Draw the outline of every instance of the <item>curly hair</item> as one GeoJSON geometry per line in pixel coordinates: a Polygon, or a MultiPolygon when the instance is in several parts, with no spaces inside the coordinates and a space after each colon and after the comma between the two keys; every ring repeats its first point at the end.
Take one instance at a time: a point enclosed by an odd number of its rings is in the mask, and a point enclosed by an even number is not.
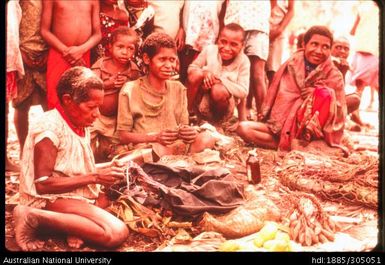
{"type": "Polygon", "coordinates": [[[312,27],[306,31],[303,37],[304,45],[305,45],[309,42],[313,35],[317,34],[320,35],[324,36],[330,39],[330,47],[332,46],[333,42],[333,35],[329,29],[325,26],[317,25],[312,27]]]}
{"type": "Polygon", "coordinates": [[[171,48],[176,49],[176,44],[174,40],[168,35],[164,33],[158,32],[156,32],[151,34],[147,37],[143,43],[142,48],[142,54],[146,53],[149,57],[151,59],[159,52],[160,48],[171,48]]]}
{"type": "Polygon", "coordinates": [[[118,27],[112,31],[110,38],[110,42],[111,46],[117,39],[117,36],[120,35],[130,36],[135,38],[135,47],[138,48],[140,41],[140,39],[136,31],[126,26],[120,26],[118,27]]]}
{"type": "Polygon", "coordinates": [[[61,104],[63,95],[66,94],[70,95],[74,102],[78,104],[85,102],[89,99],[89,90],[94,89],[99,90],[103,90],[104,86],[102,81],[91,69],[81,66],[76,66],[65,71],[61,77],[58,83],[57,88],[57,95],[61,104]]]}

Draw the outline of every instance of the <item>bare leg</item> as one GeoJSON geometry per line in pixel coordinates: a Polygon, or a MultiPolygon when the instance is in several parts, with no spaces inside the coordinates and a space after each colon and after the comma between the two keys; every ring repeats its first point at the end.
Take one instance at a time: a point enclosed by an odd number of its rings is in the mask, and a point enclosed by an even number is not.
{"type": "Polygon", "coordinates": [[[375,88],[371,86],[370,89],[370,102],[368,107],[367,108],[368,110],[372,110],[373,108],[374,100],[374,96],[375,88]]]}
{"type": "Polygon", "coordinates": [[[268,71],[267,74],[267,79],[268,77],[269,84],[271,84],[275,73],[275,71],[268,71]]]}
{"type": "Polygon", "coordinates": [[[228,112],[229,108],[229,100],[231,96],[227,89],[221,84],[215,84],[210,90],[211,105],[210,108],[215,118],[220,119],[228,112]]]}
{"type": "Polygon", "coordinates": [[[195,105],[197,95],[199,91],[199,89],[203,80],[203,76],[201,72],[197,71],[191,71],[188,77],[187,86],[188,109],[190,113],[191,112],[195,109],[194,103],[195,105]]]}
{"type": "Polygon", "coordinates": [[[278,145],[277,141],[273,136],[266,124],[259,122],[248,121],[244,121],[239,124],[237,131],[238,134],[244,141],[253,143],[254,144],[260,147],[271,149],[277,149],[278,145]]]}
{"type": "MultiPolygon", "coordinates": [[[[7,154],[6,156],[6,160],[5,169],[11,171],[16,171],[16,172],[20,171],[20,167],[12,162],[9,158],[7,154]]],[[[6,103],[6,110],[5,127],[5,133],[6,145],[8,142],[8,128],[9,130],[8,123],[8,115],[9,111],[8,106],[9,103],[6,103]]]]}
{"type": "Polygon", "coordinates": [[[98,207],[79,200],[67,199],[58,199],[53,203],[49,203],[44,210],[32,208],[24,206],[17,206],[14,211],[15,223],[19,225],[15,226],[16,241],[23,250],[31,250],[31,245],[36,246],[36,240],[33,235],[33,230],[31,224],[33,224],[33,228],[40,227],[54,231],[63,232],[74,237],[105,247],[110,248],[116,247],[122,243],[128,237],[128,230],[126,225],[114,216],[106,211],[98,207]]]}
{"type": "Polygon", "coordinates": [[[250,86],[250,91],[254,91],[254,95],[256,104],[256,108],[259,115],[260,114],[263,101],[266,94],[266,89],[265,68],[265,61],[256,56],[249,56],[251,64],[251,68],[250,75],[251,79],[250,86]]]}
{"type": "Polygon", "coordinates": [[[22,156],[22,152],[27,135],[29,127],[29,112],[31,105],[31,97],[24,102],[15,108],[14,121],[15,126],[20,146],[20,157],[22,156]]]}

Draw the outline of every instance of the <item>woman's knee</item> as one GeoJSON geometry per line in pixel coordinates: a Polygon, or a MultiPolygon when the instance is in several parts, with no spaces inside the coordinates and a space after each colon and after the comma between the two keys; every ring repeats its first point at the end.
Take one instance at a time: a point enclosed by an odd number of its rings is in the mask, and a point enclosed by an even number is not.
{"type": "Polygon", "coordinates": [[[241,121],[238,126],[236,130],[236,132],[241,138],[245,140],[246,138],[247,140],[247,136],[250,130],[249,126],[247,121],[241,121]]]}
{"type": "Polygon", "coordinates": [[[105,247],[110,248],[114,248],[120,246],[127,238],[129,234],[129,231],[127,225],[120,220],[119,219],[115,222],[114,226],[110,227],[109,228],[105,233],[105,237],[102,243],[105,247]]]}
{"type": "Polygon", "coordinates": [[[199,134],[198,134],[193,144],[191,145],[190,150],[191,153],[195,153],[200,152],[207,148],[211,149],[215,146],[216,140],[209,132],[203,132],[199,134]]]}

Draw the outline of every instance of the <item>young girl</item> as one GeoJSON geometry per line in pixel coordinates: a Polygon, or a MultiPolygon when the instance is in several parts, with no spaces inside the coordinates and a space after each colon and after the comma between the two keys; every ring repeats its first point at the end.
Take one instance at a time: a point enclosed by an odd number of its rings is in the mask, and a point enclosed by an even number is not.
{"type": "Polygon", "coordinates": [[[94,153],[96,162],[103,162],[107,160],[114,154],[113,147],[118,141],[115,135],[117,110],[118,104],[118,98],[119,92],[125,82],[137,79],[140,75],[140,71],[132,59],[138,47],[138,43],[139,39],[137,33],[133,30],[127,27],[119,27],[112,32],[111,37],[111,41],[108,47],[111,57],[103,57],[96,62],[91,68],[103,81],[105,90],[103,103],[100,107],[100,117],[94,123],[91,129],[91,143],[94,153]]]}

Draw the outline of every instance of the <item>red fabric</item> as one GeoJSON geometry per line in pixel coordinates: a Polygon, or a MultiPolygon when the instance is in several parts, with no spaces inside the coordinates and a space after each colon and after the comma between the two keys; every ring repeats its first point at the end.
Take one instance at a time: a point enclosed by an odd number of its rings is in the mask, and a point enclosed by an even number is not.
{"type": "Polygon", "coordinates": [[[74,132],[78,135],[82,137],[86,136],[85,135],[85,132],[84,127],[78,128],[80,127],[75,127],[68,117],[65,113],[64,109],[62,107],[58,102],[55,106],[55,107],[60,114],[63,118],[65,121],[74,132]]]}
{"type": "Polygon", "coordinates": [[[17,94],[17,84],[16,79],[17,71],[13,71],[11,72],[7,72],[6,79],[6,101],[7,103],[13,99],[16,98],[17,94]]]}
{"type": "Polygon", "coordinates": [[[327,120],[329,116],[329,113],[331,101],[331,95],[328,89],[326,88],[316,88],[314,92],[315,100],[314,98],[312,113],[313,115],[317,110],[319,114],[319,116],[318,116],[321,127],[325,125],[327,120]]]}
{"type": "MultiPolygon", "coordinates": [[[[325,125],[327,120],[329,116],[329,113],[331,101],[331,97],[332,97],[328,89],[326,88],[317,87],[314,91],[314,98],[311,115],[312,114],[313,115],[317,110],[319,114],[318,118],[321,126],[322,127],[325,125]]],[[[297,118],[299,122],[302,122],[303,118],[304,118],[305,108],[299,110],[298,113],[297,118]]]]}
{"type": "MultiPolygon", "coordinates": [[[[54,108],[58,102],[57,91],[57,85],[59,80],[64,72],[68,69],[72,67],[56,49],[50,48],[48,55],[47,64],[46,82],[47,90],[47,99],[48,109],[54,108]]],[[[90,50],[83,55],[83,59],[85,63],[84,67],[90,67],[90,50]]]]}

